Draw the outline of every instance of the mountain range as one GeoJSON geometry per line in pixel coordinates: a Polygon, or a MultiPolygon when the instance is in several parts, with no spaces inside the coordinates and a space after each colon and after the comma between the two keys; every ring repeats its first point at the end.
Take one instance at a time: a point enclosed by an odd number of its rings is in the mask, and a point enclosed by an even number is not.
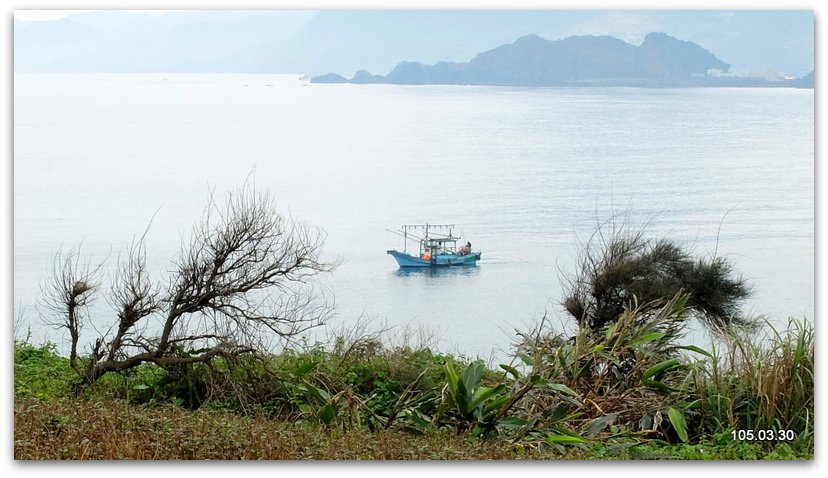
{"type": "Polygon", "coordinates": [[[172,11],[158,17],[122,11],[89,11],[50,21],[14,21],[14,70],[20,72],[214,72],[319,74],[335,70],[349,76],[358,70],[389,71],[402,60],[425,64],[461,62],[530,34],[552,40],[580,36],[610,36],[639,47],[648,33],[658,31],[692,42],[716,54],[736,72],[761,72],[773,69],[780,74],[803,75],[814,68],[814,15],[812,11],[657,11],[635,10],[610,11],[590,10],[391,10],[255,11],[201,10],[197,11],[172,11]]]}

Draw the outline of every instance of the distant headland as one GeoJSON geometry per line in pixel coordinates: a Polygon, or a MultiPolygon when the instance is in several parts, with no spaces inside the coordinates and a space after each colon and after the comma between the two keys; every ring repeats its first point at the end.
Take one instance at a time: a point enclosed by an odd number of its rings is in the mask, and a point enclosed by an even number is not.
{"type": "Polygon", "coordinates": [[[814,88],[814,71],[800,77],[790,77],[774,80],[759,76],[740,76],[729,73],[730,65],[696,43],[680,40],[661,32],[648,33],[641,45],[636,46],[610,36],[573,36],[559,40],[547,40],[537,35],[525,35],[513,42],[479,54],[467,62],[439,62],[432,65],[406,61],[401,62],[385,76],[372,74],[364,70],[357,71],[351,79],[333,73],[312,77],[311,83],[391,84],[416,85],[434,84],[455,85],[544,86],[620,86],[643,87],[789,87],[814,88]]]}

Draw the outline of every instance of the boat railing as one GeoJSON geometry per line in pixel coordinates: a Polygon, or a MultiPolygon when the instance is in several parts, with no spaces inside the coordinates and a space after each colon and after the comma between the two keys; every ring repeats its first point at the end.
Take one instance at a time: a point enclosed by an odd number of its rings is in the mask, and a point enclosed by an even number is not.
{"type": "MultiPolygon", "coordinates": [[[[385,230],[395,234],[404,238],[404,244],[403,251],[407,253],[407,244],[409,239],[418,241],[419,245],[419,255],[422,256],[425,248],[434,247],[434,243],[438,243],[445,244],[452,241],[454,245],[453,249],[456,250],[456,243],[459,238],[453,235],[453,231],[456,226],[453,224],[427,224],[408,224],[402,225],[400,229],[396,231],[388,229],[385,230]],[[441,231],[448,230],[448,235],[441,231]]],[[[444,245],[443,249],[448,250],[444,245]]]]}

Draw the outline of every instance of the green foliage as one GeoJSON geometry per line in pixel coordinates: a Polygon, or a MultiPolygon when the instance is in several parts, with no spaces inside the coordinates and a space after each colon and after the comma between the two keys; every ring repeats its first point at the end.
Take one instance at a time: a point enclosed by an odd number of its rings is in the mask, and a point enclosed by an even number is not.
{"type": "Polygon", "coordinates": [[[14,384],[16,396],[31,396],[42,400],[71,394],[71,387],[76,378],[76,374],[69,365],[68,359],[57,354],[55,346],[51,343],[47,343],[41,346],[34,346],[26,342],[16,342],[14,346],[14,384]]]}
{"type": "Polygon", "coordinates": [[[684,413],[671,407],[668,410],[668,417],[673,427],[677,433],[682,442],[688,442],[687,424],[684,417],[684,413]]]}
{"type": "MultiPolygon", "coordinates": [[[[652,303],[639,305],[633,299],[632,306],[612,322],[599,329],[581,328],[577,335],[565,340],[558,335],[539,333],[527,335],[521,347],[535,357],[536,369],[542,372],[546,385],[533,390],[525,407],[543,411],[539,416],[538,427],[543,430],[562,430],[558,435],[577,435],[582,438],[601,439],[625,434],[634,437],[645,435],[671,439],[672,430],[663,418],[671,407],[682,408],[692,398],[685,387],[690,369],[681,356],[679,342],[686,312],[686,296],[678,295],[655,309],[652,303]]],[[[573,441],[566,438],[552,440],[573,441]]]]}
{"type": "MultiPolygon", "coordinates": [[[[597,330],[584,328],[568,340],[554,334],[527,334],[512,363],[489,369],[480,360],[471,362],[410,347],[391,347],[367,341],[340,347],[313,346],[266,356],[250,356],[231,361],[219,358],[209,363],[166,370],[148,363],[121,374],[109,374],[84,392],[86,399],[117,400],[131,408],[143,406],[200,409],[246,417],[262,416],[304,427],[320,427],[329,433],[401,431],[427,437],[448,430],[468,438],[508,443],[516,450],[541,450],[547,456],[584,459],[729,459],[744,458],[799,459],[813,456],[813,386],[814,328],[806,322],[792,322],[784,333],[770,329],[764,336],[736,335],[732,330],[728,340],[710,352],[680,343],[687,298],[678,295],[659,307],[635,302],[618,319],[597,330]],[[797,437],[789,442],[734,442],[729,433],[733,429],[755,430],[760,428],[797,430],[797,437]]],[[[68,395],[75,377],[66,360],[55,353],[53,345],[37,347],[18,343],[15,348],[15,399],[51,399],[68,395]]],[[[54,437],[75,426],[66,413],[54,413],[43,419],[42,429],[54,437]]]]}
{"type": "Polygon", "coordinates": [[[447,362],[444,367],[446,381],[444,401],[438,412],[439,420],[453,422],[459,431],[474,429],[477,434],[493,428],[496,419],[503,418],[504,409],[509,403],[513,396],[507,393],[507,385],[503,383],[497,383],[490,387],[481,385],[486,370],[483,362],[478,360],[468,365],[461,376],[457,374],[452,361],[447,362]]]}
{"type": "Polygon", "coordinates": [[[199,408],[207,399],[206,384],[209,380],[210,368],[207,364],[193,364],[168,369],[164,369],[151,363],[145,363],[131,369],[114,374],[107,374],[86,390],[85,395],[103,397],[113,396],[133,404],[148,404],[155,405],[167,403],[192,409],[199,408]]]}
{"type": "Polygon", "coordinates": [[[587,442],[585,440],[576,435],[564,434],[559,434],[555,435],[550,435],[546,437],[545,441],[550,444],[582,444],[587,442]]]}

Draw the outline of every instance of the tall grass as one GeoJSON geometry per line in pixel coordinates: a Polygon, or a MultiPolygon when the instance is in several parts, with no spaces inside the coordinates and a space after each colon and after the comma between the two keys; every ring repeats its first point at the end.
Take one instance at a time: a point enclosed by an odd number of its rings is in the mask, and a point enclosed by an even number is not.
{"type": "Polygon", "coordinates": [[[789,319],[786,330],[780,331],[768,322],[757,332],[749,332],[732,330],[726,331],[722,344],[713,348],[711,358],[695,368],[694,384],[701,401],[701,427],[705,430],[791,430],[796,433],[795,446],[813,449],[814,442],[814,372],[815,338],[813,325],[806,320],[789,319]]]}

